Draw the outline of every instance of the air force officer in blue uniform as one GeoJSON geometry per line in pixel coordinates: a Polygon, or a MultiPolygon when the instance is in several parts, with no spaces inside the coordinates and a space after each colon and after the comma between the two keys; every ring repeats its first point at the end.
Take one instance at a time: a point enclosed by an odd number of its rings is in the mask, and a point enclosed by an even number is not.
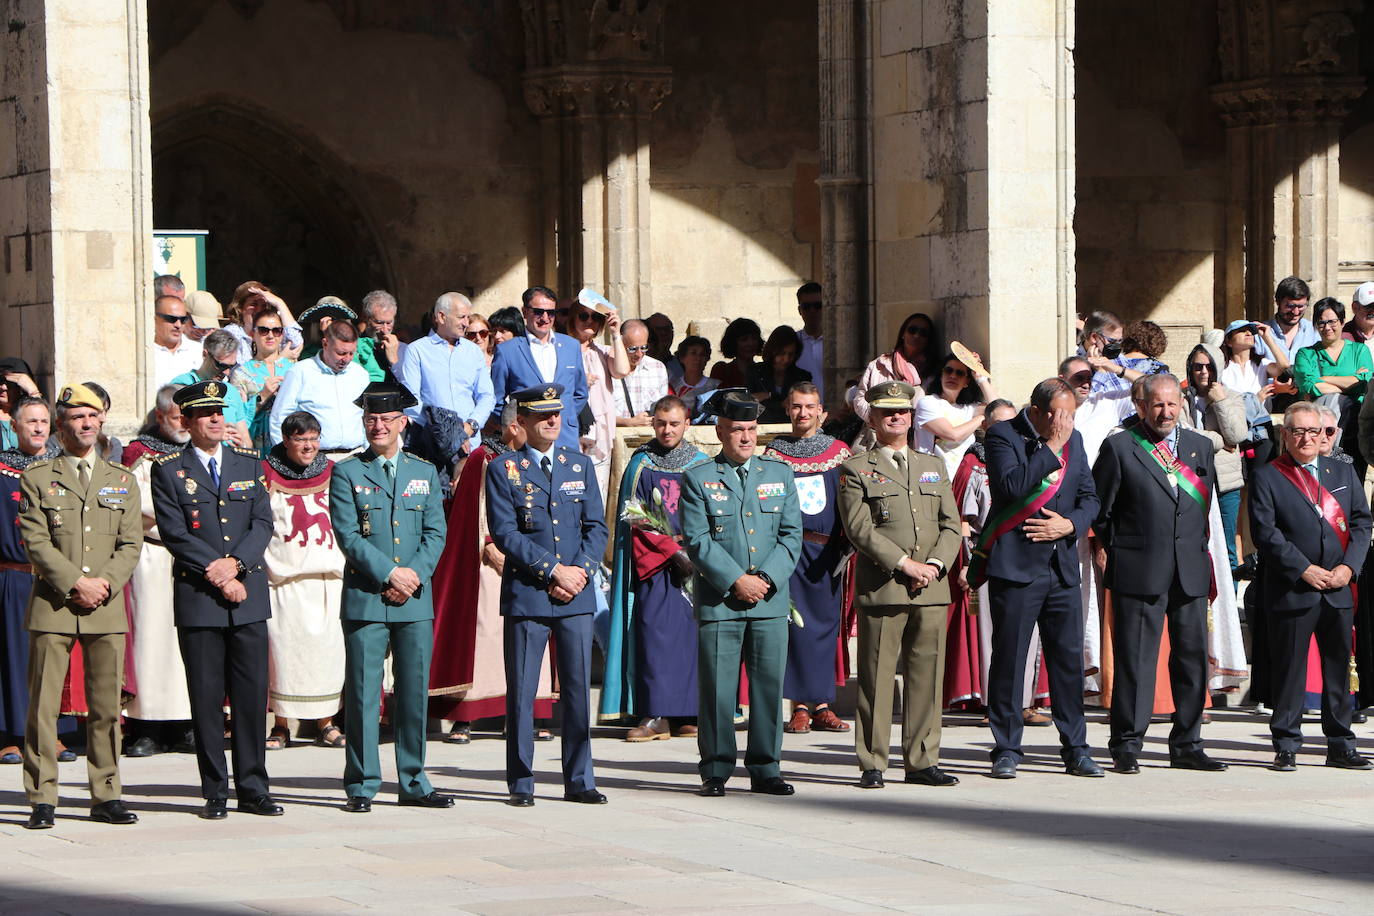
{"type": "Polygon", "coordinates": [[[603,500],[590,458],[558,444],[564,417],[561,385],[549,384],[514,392],[518,422],[527,435],[524,446],[494,458],[485,477],[490,537],[506,558],[502,575],[501,610],[505,617],[504,648],[507,685],[507,777],[511,806],[533,806],[533,707],[542,659],[551,633],[555,639],[562,719],[562,763],[565,800],[590,804],[604,804],[607,798],[596,789],[590,752],[589,680],[595,598],[591,579],[605,550],[607,537],[603,500]]]}

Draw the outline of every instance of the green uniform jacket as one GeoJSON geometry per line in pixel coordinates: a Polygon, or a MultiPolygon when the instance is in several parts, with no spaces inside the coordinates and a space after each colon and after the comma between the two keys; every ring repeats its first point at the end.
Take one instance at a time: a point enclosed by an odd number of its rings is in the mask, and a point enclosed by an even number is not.
{"type": "Polygon", "coordinates": [[[841,520],[850,541],[857,550],[856,602],[860,608],[900,605],[946,605],[952,600],[947,576],[939,578],[913,596],[908,591],[905,577],[896,574],[896,567],[905,556],[924,563],[937,558],[947,570],[951,569],[962,543],[960,519],[943,460],[908,449],[907,474],[903,475],[877,447],[843,462],[838,497],[841,520]]]}
{"type": "Polygon", "coordinates": [[[696,567],[694,593],[697,619],[703,622],[784,617],[790,612],[790,578],[801,556],[802,520],[793,471],[786,463],[766,455],[754,454],[746,480],[742,483],[735,468],[723,455],[683,471],[679,515],[688,553],[696,567]],[[737,600],[730,588],[745,573],[763,573],[775,586],[764,600],[752,605],[737,600]]]}
{"type": "Polygon", "coordinates": [[[341,612],[342,620],[399,623],[433,619],[434,614],[430,580],[444,544],[446,525],[442,508],[442,490],[433,464],[401,451],[395,458],[395,483],[389,481],[378,456],[370,450],[336,463],[330,482],[330,513],[335,535],[346,559],[341,612]],[[421,581],[421,587],[403,605],[390,604],[382,598],[388,577],[397,566],[414,569],[421,581]]]}
{"type": "Polygon", "coordinates": [[[67,634],[105,634],[126,632],[128,627],[123,590],[137,563],[144,540],[140,489],[130,470],[116,463],[93,458],[89,487],[83,495],[77,472],[64,456],[31,465],[21,476],[20,531],[34,569],[34,584],[29,605],[27,626],[30,631],[67,634]],[[79,608],[67,598],[78,579],[83,576],[102,578],[111,583],[108,601],[94,609],[79,608]]]}

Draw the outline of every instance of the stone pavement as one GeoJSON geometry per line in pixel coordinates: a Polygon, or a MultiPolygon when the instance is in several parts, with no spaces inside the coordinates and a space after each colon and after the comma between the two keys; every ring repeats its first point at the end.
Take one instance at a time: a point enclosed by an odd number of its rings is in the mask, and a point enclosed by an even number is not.
{"type": "MultiPolygon", "coordinates": [[[[1209,750],[1233,764],[1226,774],[1168,770],[1164,724],[1154,725],[1141,776],[1078,780],[1059,771],[1052,729],[1029,729],[1027,764],[1014,782],[985,779],[988,732],[962,717],[946,718],[944,759],[964,782],[951,790],[892,784],[882,791],[859,791],[850,735],[815,734],[785,738],[785,772],[798,788],[795,798],[751,796],[742,770],[723,800],[696,797],[695,742],[679,739],[630,746],[607,729],[594,745],[600,787],[611,797],[608,807],[588,808],[563,802],[557,775],[558,744],[537,744],[540,784],[536,808],[519,810],[504,805],[503,742],[478,736],[468,747],[430,744],[429,769],[438,788],[458,794],[458,807],[444,812],[395,807],[391,784],[370,816],[346,815],[339,810],[342,755],[336,750],[299,746],[269,755],[275,796],[287,805],[286,817],[270,819],[232,813],[225,823],[199,821],[193,758],[173,754],[123,762],[125,798],[143,819],[135,828],[117,828],[88,822],[83,763],[61,765],[65,806],[51,832],[27,832],[19,766],[0,770],[0,913],[106,913],[164,908],[188,913],[339,912],[542,914],[650,910],[802,913],[901,910],[929,913],[1343,913],[1368,911],[1374,882],[1374,774],[1325,769],[1319,746],[1302,755],[1298,773],[1271,773],[1263,721],[1241,710],[1219,710],[1205,730],[1209,750]]],[[[1096,711],[1089,737],[1100,751],[1107,731],[1096,711]]],[[[1364,752],[1374,751],[1374,726],[1357,726],[1364,752]]]]}

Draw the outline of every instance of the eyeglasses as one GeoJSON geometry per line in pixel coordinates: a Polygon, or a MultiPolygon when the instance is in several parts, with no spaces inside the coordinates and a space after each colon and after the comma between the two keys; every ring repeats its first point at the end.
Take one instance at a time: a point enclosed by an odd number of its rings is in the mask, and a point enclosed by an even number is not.
{"type": "Polygon", "coordinates": [[[1334,436],[1338,430],[1334,427],[1316,428],[1318,427],[1289,427],[1286,431],[1295,438],[1304,438],[1315,437],[1323,434],[1328,437],[1334,436]]]}
{"type": "Polygon", "coordinates": [[[965,369],[951,366],[947,366],[942,369],[942,374],[958,377],[966,377],[969,372],[965,369]]]}
{"type": "Polygon", "coordinates": [[[1188,371],[1192,372],[1201,371],[1214,371],[1214,366],[1210,363],[1193,363],[1188,365],[1188,371]]]}
{"type": "Polygon", "coordinates": [[[255,326],[254,332],[268,336],[280,336],[284,334],[284,328],[280,326],[255,326]]]}
{"type": "Polygon", "coordinates": [[[488,329],[478,329],[465,332],[464,337],[469,340],[486,339],[490,333],[488,329]]]}
{"type": "Polygon", "coordinates": [[[371,426],[375,425],[389,428],[404,417],[404,414],[389,415],[379,415],[369,414],[364,417],[364,426],[371,426]]]}
{"type": "Polygon", "coordinates": [[[313,445],[317,445],[321,442],[319,436],[308,437],[292,436],[287,438],[291,443],[302,446],[313,445]]]}
{"type": "Polygon", "coordinates": [[[530,306],[526,306],[526,308],[532,315],[537,317],[552,318],[556,313],[557,309],[541,309],[530,306]]]}
{"type": "Polygon", "coordinates": [[[649,348],[646,344],[641,346],[630,346],[626,347],[627,352],[633,353],[636,352],[647,352],[649,348]]]}
{"type": "Polygon", "coordinates": [[[930,337],[930,329],[920,325],[912,325],[905,328],[903,333],[913,335],[924,337],[930,337]]]}
{"type": "Polygon", "coordinates": [[[1332,319],[1320,320],[1314,323],[1317,328],[1340,326],[1341,322],[1339,319],[1333,318],[1332,319]]]}
{"type": "Polygon", "coordinates": [[[192,320],[189,315],[172,315],[164,313],[155,313],[158,318],[170,324],[188,323],[192,320]]]}

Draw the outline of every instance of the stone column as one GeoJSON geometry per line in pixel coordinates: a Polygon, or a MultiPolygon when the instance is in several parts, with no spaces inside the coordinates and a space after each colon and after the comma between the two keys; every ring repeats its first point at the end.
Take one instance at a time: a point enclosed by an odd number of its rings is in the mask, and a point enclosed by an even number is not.
{"type": "Polygon", "coordinates": [[[73,0],[43,0],[10,5],[0,58],[5,62],[0,91],[0,232],[3,240],[0,299],[6,333],[0,343],[0,353],[22,356],[33,366],[46,393],[54,395],[58,386],[92,379],[112,393],[111,430],[134,428],[150,405],[147,341],[152,338],[150,301],[152,240],[146,11],[144,0],[91,4],[73,0]]]}

